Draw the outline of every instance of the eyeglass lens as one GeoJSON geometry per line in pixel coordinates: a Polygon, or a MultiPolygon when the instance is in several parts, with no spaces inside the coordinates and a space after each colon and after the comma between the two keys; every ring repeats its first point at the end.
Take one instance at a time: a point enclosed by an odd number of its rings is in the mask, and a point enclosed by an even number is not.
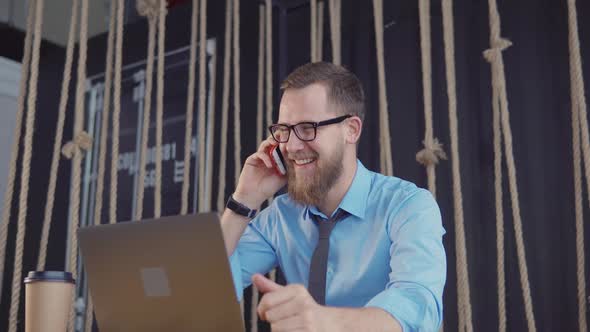
{"type": "MultiPolygon", "coordinates": [[[[300,123],[293,126],[295,133],[300,140],[306,141],[310,141],[315,139],[316,133],[316,129],[313,123],[300,123]]],[[[290,130],[289,126],[285,125],[275,125],[272,129],[272,133],[274,138],[279,142],[283,143],[287,142],[289,138],[290,130]]]]}

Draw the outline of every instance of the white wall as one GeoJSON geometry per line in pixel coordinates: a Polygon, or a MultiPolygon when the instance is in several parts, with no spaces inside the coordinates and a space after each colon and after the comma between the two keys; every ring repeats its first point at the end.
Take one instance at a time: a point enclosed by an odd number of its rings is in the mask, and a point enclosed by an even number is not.
{"type": "Polygon", "coordinates": [[[17,104],[17,100],[21,72],[20,74],[21,67],[20,63],[0,57],[0,216],[2,212],[8,172],[9,164],[11,156],[11,149],[14,139],[14,132],[17,104]]]}

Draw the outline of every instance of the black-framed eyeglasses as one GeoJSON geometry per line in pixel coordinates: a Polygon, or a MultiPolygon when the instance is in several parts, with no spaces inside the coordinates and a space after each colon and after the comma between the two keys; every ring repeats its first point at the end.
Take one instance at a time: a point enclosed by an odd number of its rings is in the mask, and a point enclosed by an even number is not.
{"type": "Polygon", "coordinates": [[[290,136],[290,132],[294,131],[296,136],[302,141],[313,141],[316,137],[318,127],[339,123],[353,116],[352,114],[349,114],[318,122],[301,122],[293,125],[281,124],[274,124],[268,127],[273,138],[279,143],[284,143],[288,142],[290,136]]]}

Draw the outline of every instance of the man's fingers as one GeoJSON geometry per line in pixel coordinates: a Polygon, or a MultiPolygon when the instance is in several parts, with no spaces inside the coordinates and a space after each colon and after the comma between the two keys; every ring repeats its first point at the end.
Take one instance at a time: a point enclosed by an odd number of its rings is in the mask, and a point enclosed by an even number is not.
{"type": "Polygon", "coordinates": [[[256,152],[248,157],[245,162],[245,164],[250,165],[257,167],[260,165],[260,161],[262,161],[267,168],[271,168],[272,166],[271,160],[269,156],[267,154],[259,152],[256,152]]]}
{"type": "Polygon", "coordinates": [[[268,168],[270,168],[272,167],[272,163],[270,158],[268,154],[261,152],[257,152],[256,155],[259,159],[261,159],[268,168]]]}
{"type": "Polygon", "coordinates": [[[284,287],[276,283],[260,274],[255,274],[252,278],[253,283],[262,293],[266,293],[278,290],[284,288],[284,287]]]}
{"type": "MultiPolygon", "coordinates": [[[[270,147],[279,144],[271,137],[273,136],[269,136],[268,138],[261,143],[256,153],[252,154],[248,159],[250,159],[250,163],[252,164],[253,163],[255,158],[257,158],[263,161],[267,168],[271,168],[272,164],[271,159],[269,155],[270,147]]],[[[247,159],[246,163],[249,163],[247,159]]]]}
{"type": "Polygon", "coordinates": [[[259,315],[263,320],[267,320],[267,311],[275,308],[285,303],[293,301],[297,305],[302,305],[301,301],[296,301],[297,296],[307,292],[302,285],[290,285],[276,291],[269,292],[264,295],[259,303],[257,310],[259,315]]]}
{"type": "Polygon", "coordinates": [[[296,315],[302,310],[301,301],[297,301],[297,298],[291,298],[291,299],[277,305],[270,307],[265,313],[265,320],[272,324],[273,323],[284,320],[296,315]]]}
{"type": "Polygon", "coordinates": [[[261,143],[258,149],[258,152],[268,152],[269,147],[279,144],[271,137],[273,136],[269,136],[268,138],[261,143]]]}
{"type": "Polygon", "coordinates": [[[299,316],[293,316],[282,320],[271,323],[271,330],[274,332],[286,332],[303,331],[305,326],[303,319],[299,316]]]}
{"type": "Polygon", "coordinates": [[[296,294],[295,292],[288,288],[268,293],[264,295],[258,305],[257,310],[258,314],[262,320],[269,320],[267,313],[271,310],[287,302],[292,302],[296,294]]]}

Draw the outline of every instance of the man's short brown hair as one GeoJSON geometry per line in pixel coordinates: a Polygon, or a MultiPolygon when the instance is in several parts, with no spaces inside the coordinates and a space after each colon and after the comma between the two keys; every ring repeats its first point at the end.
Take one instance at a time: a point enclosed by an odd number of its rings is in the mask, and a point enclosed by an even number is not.
{"type": "Polygon", "coordinates": [[[364,92],[360,80],[352,72],[341,66],[326,62],[316,62],[314,63],[308,63],[295,69],[282,83],[280,87],[282,91],[289,89],[297,89],[304,88],[315,83],[321,84],[326,87],[328,100],[331,104],[335,105],[338,112],[344,114],[351,114],[357,116],[364,121],[365,107],[365,101],[364,92]]]}

